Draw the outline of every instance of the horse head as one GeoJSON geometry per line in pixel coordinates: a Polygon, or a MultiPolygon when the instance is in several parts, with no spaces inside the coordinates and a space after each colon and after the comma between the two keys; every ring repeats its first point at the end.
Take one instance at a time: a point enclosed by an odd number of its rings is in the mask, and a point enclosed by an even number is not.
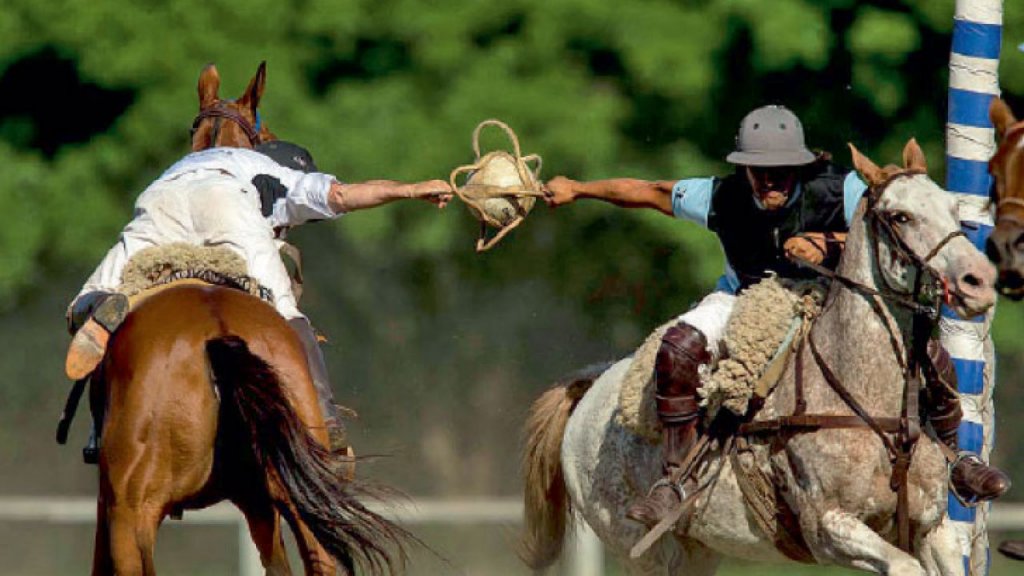
{"type": "Polygon", "coordinates": [[[854,165],[869,186],[863,216],[874,244],[875,274],[883,292],[917,301],[924,295],[939,298],[963,317],[969,318],[986,312],[995,302],[995,269],[960,230],[957,200],[928,177],[925,157],[915,140],[911,139],[903,149],[903,168],[891,165],[880,168],[850,144],[854,165]]]}
{"type": "Polygon", "coordinates": [[[218,146],[251,148],[260,143],[277,139],[260,120],[258,106],[264,90],[266,75],[266,62],[261,62],[254,76],[241,96],[235,99],[221,99],[218,95],[220,80],[219,74],[214,64],[208,64],[201,72],[198,83],[199,111],[193,122],[191,130],[192,150],[197,151],[218,146]]]}
{"type": "Polygon", "coordinates": [[[986,245],[986,252],[999,271],[998,288],[1005,295],[1017,301],[1024,296],[1024,123],[1017,120],[1007,104],[1000,99],[994,99],[990,108],[990,117],[996,129],[999,146],[989,165],[989,170],[994,178],[993,200],[996,204],[996,225],[986,245]]]}

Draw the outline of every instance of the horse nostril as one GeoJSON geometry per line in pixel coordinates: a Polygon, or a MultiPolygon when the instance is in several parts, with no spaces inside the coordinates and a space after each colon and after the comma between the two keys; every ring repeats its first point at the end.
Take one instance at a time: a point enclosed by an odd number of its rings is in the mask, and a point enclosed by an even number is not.
{"type": "Polygon", "coordinates": [[[986,255],[992,263],[998,265],[1002,257],[994,241],[993,241],[991,237],[986,241],[985,250],[986,255]]]}
{"type": "Polygon", "coordinates": [[[978,288],[983,286],[984,282],[977,276],[971,273],[969,273],[964,275],[961,279],[962,284],[969,286],[973,288],[978,288]]]}
{"type": "Polygon", "coordinates": [[[1018,272],[1011,270],[1003,272],[1000,276],[1000,282],[1004,287],[1015,290],[1020,289],[1024,284],[1024,278],[1018,272]]]}

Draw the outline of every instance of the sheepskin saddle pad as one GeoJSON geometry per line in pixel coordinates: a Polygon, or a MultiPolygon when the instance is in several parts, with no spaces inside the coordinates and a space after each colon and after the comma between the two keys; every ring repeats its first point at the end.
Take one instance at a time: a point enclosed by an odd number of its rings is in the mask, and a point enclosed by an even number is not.
{"type": "Polygon", "coordinates": [[[270,290],[262,286],[248,274],[247,265],[242,257],[227,247],[219,246],[201,246],[184,243],[174,243],[142,249],[131,257],[122,273],[122,282],[118,290],[130,299],[163,286],[187,280],[197,280],[208,284],[224,286],[241,290],[273,303],[273,296],[270,290]]]}
{"type": "MultiPolygon", "coordinates": [[[[698,391],[704,408],[711,420],[722,407],[738,415],[746,414],[750,400],[755,396],[766,398],[780,378],[794,345],[801,340],[820,309],[825,293],[824,285],[816,281],[796,281],[781,279],[773,275],[740,292],[727,324],[722,355],[716,364],[703,367],[700,374],[701,386],[698,391]]],[[[637,435],[653,442],[661,441],[661,425],[656,414],[654,371],[655,361],[664,333],[678,322],[676,318],[653,331],[634,354],[620,390],[618,419],[620,424],[637,435]]]]}

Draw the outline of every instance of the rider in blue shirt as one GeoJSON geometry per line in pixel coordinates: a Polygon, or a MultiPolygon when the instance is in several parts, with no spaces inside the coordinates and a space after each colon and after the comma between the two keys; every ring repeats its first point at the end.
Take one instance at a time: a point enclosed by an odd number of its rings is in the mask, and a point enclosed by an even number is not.
{"type": "MultiPolygon", "coordinates": [[[[866,187],[854,172],[834,164],[827,153],[815,154],[806,149],[802,125],[792,112],[781,106],[764,106],[744,117],[737,138],[737,149],[726,158],[737,169],[727,176],[666,181],[649,181],[625,178],[580,182],[559,176],[546,183],[547,203],[556,207],[581,198],[599,199],[624,207],[645,207],[701,225],[717,234],[726,257],[726,269],[715,291],[678,319],[678,323],[665,333],[655,364],[657,414],[662,425],[664,477],[655,484],[647,495],[628,509],[629,517],[651,527],[682,502],[691,486],[687,478],[678,484],[669,480],[699,438],[702,415],[699,405],[700,368],[718,361],[727,321],[734,304],[736,292],[774,273],[787,278],[811,277],[816,273],[793,262],[803,260],[830,268],[837,266],[852,215],[866,187]]],[[[961,413],[952,364],[947,353],[934,342],[928,347],[933,364],[926,369],[927,385],[925,406],[927,417],[939,439],[956,451],[956,439],[961,413]]],[[[1008,476],[969,453],[952,462],[951,481],[960,495],[977,500],[995,499],[1009,488],[1008,476]]]]}

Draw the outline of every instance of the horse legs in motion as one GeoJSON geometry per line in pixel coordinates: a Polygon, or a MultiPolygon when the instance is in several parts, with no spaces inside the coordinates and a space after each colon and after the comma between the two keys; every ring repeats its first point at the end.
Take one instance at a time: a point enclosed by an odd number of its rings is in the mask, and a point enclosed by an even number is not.
{"type": "Polygon", "coordinates": [[[390,546],[399,543],[405,532],[363,506],[355,496],[368,494],[369,488],[340,478],[336,472],[345,462],[325,448],[327,440],[300,342],[285,321],[269,305],[234,289],[200,286],[173,287],[140,303],[113,338],[102,372],[106,410],[100,459],[100,489],[93,575],[154,575],[153,549],[162,518],[177,511],[204,507],[227,498],[243,511],[268,574],[291,574],[280,535],[282,515],[294,532],[308,574],[334,575],[336,559],[346,573],[353,574],[358,563],[372,573],[389,573],[394,566],[390,546]]]}
{"type": "MultiPolygon", "coordinates": [[[[639,559],[628,559],[629,547],[645,533],[642,526],[598,504],[593,510],[572,510],[571,486],[578,490],[582,487],[572,476],[572,467],[563,467],[563,442],[567,441],[570,416],[599,376],[606,379],[621,377],[629,365],[628,361],[588,367],[565,379],[543,394],[534,404],[526,424],[526,448],[523,461],[523,476],[525,491],[525,528],[521,542],[520,556],[531,569],[539,571],[553,564],[562,551],[568,526],[574,512],[582,515],[611,552],[622,560],[628,574],[639,576],[685,573],[689,576],[711,576],[717,568],[721,557],[696,541],[664,538],[639,559]]],[[[637,444],[626,449],[629,453],[647,452],[655,470],[660,468],[659,448],[633,435],[621,435],[615,440],[637,444]]],[[[635,494],[623,492],[610,484],[600,488],[597,481],[593,486],[602,499],[610,499],[618,502],[623,511],[631,502],[635,494]]],[[[604,408],[611,412],[616,403],[602,397],[604,408]]],[[[643,480],[648,485],[653,482],[652,478],[643,480]]],[[[638,482],[636,490],[643,489],[638,482]]]]}

